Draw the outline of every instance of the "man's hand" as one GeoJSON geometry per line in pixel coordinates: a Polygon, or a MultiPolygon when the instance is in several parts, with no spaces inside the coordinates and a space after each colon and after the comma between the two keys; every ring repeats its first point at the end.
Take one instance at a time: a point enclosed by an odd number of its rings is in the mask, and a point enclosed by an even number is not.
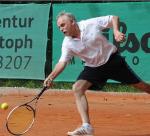
{"type": "Polygon", "coordinates": [[[53,83],[53,82],[52,78],[47,77],[44,82],[43,85],[44,86],[49,88],[52,87],[53,83]]]}
{"type": "Polygon", "coordinates": [[[43,84],[43,86],[45,86],[49,88],[50,86],[51,88],[53,84],[52,84],[54,79],[62,72],[67,64],[67,62],[58,62],[55,66],[54,70],[53,70],[45,80],[43,84]]]}
{"type": "Polygon", "coordinates": [[[114,36],[116,41],[119,42],[125,42],[126,39],[125,34],[121,33],[123,32],[117,31],[115,33],[114,31],[114,36]]]}

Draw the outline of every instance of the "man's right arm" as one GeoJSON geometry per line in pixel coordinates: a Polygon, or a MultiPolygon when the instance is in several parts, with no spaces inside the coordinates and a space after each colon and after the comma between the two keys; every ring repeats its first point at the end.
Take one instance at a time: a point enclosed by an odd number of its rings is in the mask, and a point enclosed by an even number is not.
{"type": "Polygon", "coordinates": [[[67,62],[58,62],[55,66],[55,68],[53,70],[45,80],[44,82],[44,86],[51,87],[52,85],[52,81],[64,70],[67,64],[67,62]]]}
{"type": "Polygon", "coordinates": [[[115,39],[117,42],[124,42],[126,40],[125,35],[124,33],[123,35],[123,33],[119,31],[119,25],[120,21],[119,23],[119,17],[117,16],[113,16],[112,19],[112,25],[115,39]]]}

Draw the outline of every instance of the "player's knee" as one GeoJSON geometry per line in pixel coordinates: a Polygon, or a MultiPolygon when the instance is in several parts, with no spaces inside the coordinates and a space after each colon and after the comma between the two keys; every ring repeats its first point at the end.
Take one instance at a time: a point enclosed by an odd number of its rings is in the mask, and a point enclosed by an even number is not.
{"type": "Polygon", "coordinates": [[[72,90],[73,90],[75,95],[78,96],[79,95],[83,95],[85,91],[83,86],[76,83],[74,85],[73,83],[72,90]]]}
{"type": "Polygon", "coordinates": [[[75,83],[74,85],[73,83],[72,90],[75,92],[77,92],[81,90],[81,87],[75,83]]]}

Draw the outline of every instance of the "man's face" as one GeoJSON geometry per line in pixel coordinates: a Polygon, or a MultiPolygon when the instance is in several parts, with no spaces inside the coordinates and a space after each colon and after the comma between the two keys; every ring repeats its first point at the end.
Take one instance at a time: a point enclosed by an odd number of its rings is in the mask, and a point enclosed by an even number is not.
{"type": "Polygon", "coordinates": [[[57,21],[57,24],[60,30],[61,31],[65,34],[64,35],[68,36],[72,36],[73,34],[73,30],[72,32],[74,25],[73,26],[74,22],[74,21],[71,20],[68,16],[64,15],[64,16],[59,17],[57,21]]]}

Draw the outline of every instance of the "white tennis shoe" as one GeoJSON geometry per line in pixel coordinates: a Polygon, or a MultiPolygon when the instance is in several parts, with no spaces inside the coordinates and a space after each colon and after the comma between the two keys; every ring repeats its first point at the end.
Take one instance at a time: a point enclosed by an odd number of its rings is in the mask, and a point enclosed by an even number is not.
{"type": "Polygon", "coordinates": [[[69,136],[93,136],[94,130],[92,127],[93,126],[89,126],[87,127],[81,126],[81,127],[74,130],[75,131],[69,132],[66,134],[69,136]]]}

